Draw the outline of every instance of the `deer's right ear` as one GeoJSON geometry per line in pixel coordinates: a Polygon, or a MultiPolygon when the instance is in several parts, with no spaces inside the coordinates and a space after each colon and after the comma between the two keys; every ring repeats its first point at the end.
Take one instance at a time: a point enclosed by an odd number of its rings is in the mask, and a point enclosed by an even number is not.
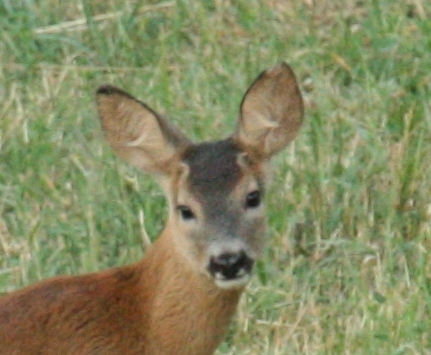
{"type": "Polygon", "coordinates": [[[121,90],[111,86],[102,86],[97,91],[97,100],[99,116],[106,138],[117,155],[123,158],[131,164],[150,173],[169,173],[181,153],[191,142],[175,127],[169,122],[144,104],[121,90]]]}
{"type": "Polygon", "coordinates": [[[234,138],[243,148],[246,152],[254,156],[258,159],[268,159],[282,149],[291,141],[295,138],[302,124],[303,116],[303,103],[300,91],[294,74],[291,68],[285,63],[281,63],[264,72],[255,80],[246,93],[243,99],[240,110],[240,116],[234,138]]]}

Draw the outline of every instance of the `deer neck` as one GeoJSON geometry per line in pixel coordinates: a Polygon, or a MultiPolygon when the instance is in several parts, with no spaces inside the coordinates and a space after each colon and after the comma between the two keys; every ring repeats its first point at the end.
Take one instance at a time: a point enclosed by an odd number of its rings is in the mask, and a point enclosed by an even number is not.
{"type": "Polygon", "coordinates": [[[143,279],[143,287],[151,287],[146,292],[149,297],[147,316],[149,329],[147,338],[148,354],[155,355],[175,354],[180,355],[211,355],[222,340],[237,306],[242,290],[224,290],[217,287],[210,278],[195,271],[183,257],[175,249],[172,234],[166,229],[149,251],[143,262],[146,274],[151,281],[143,279]]]}

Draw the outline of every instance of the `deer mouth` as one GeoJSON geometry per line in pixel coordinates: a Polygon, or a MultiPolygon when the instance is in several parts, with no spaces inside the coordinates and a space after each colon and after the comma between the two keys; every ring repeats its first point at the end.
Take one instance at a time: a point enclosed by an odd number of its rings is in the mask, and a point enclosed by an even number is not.
{"type": "Polygon", "coordinates": [[[235,253],[225,253],[215,256],[210,257],[210,261],[208,267],[207,266],[208,271],[213,278],[216,285],[223,289],[243,287],[249,282],[254,264],[254,259],[251,258],[243,251],[235,253]]]}

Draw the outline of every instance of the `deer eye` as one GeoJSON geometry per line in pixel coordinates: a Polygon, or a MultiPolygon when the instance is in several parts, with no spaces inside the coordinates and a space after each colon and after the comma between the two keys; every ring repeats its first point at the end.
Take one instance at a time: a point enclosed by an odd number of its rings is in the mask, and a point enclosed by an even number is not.
{"type": "Polygon", "coordinates": [[[258,190],[251,192],[247,195],[246,200],[246,208],[254,208],[258,207],[261,203],[261,198],[260,191],[256,191],[258,190]]]}
{"type": "Polygon", "coordinates": [[[191,209],[188,206],[184,205],[179,205],[178,207],[177,205],[177,210],[178,210],[183,220],[190,220],[195,218],[195,216],[191,209]]]}

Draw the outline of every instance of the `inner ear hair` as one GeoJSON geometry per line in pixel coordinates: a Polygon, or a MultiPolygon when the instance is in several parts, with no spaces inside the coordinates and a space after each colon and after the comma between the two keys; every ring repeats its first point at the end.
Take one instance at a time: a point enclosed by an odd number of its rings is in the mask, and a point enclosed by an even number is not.
{"type": "Polygon", "coordinates": [[[111,86],[102,86],[97,92],[97,99],[100,121],[107,140],[116,154],[135,166],[149,173],[162,174],[170,174],[177,164],[182,153],[191,143],[180,130],[169,121],[142,102],[121,90],[111,86]]]}
{"type": "Polygon", "coordinates": [[[240,115],[235,133],[233,137],[243,149],[254,157],[261,159],[268,159],[281,150],[296,137],[303,120],[303,101],[296,78],[291,68],[286,63],[281,63],[261,73],[251,85],[244,96],[240,109],[240,115]]]}

